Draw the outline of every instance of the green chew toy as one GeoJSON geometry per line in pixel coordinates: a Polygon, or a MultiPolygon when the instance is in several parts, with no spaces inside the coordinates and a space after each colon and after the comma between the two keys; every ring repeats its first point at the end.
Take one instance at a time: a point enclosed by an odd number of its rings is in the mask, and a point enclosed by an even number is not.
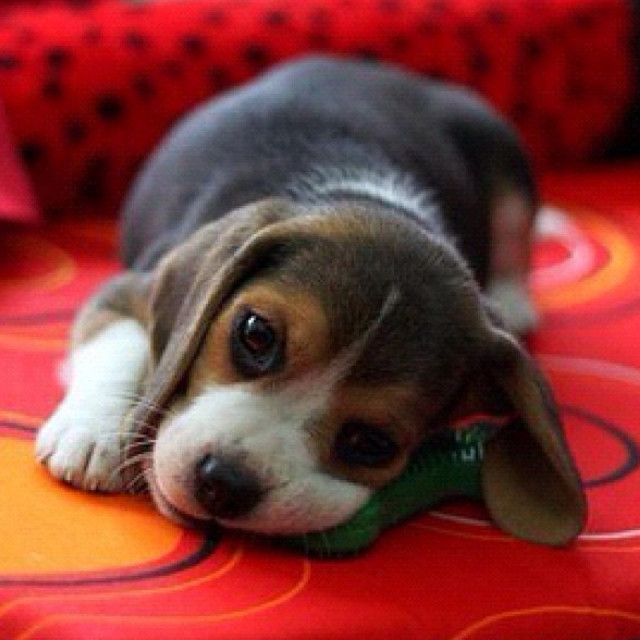
{"type": "Polygon", "coordinates": [[[372,544],[382,531],[404,519],[447,498],[464,497],[479,499],[481,495],[480,473],[483,456],[483,444],[495,431],[496,426],[486,423],[477,423],[463,430],[448,430],[429,440],[415,453],[406,469],[399,477],[379,490],[346,522],[324,531],[282,538],[282,544],[315,557],[331,557],[355,554],[372,544]]]}

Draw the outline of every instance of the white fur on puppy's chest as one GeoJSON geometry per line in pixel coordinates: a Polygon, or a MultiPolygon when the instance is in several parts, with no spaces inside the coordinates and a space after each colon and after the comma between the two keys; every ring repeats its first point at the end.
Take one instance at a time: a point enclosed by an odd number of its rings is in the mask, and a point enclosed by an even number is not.
{"type": "Polygon", "coordinates": [[[145,370],[148,354],[148,341],[146,333],[140,324],[131,319],[123,319],[107,326],[94,337],[74,350],[71,357],[71,383],[66,396],[55,412],[40,429],[36,441],[36,457],[47,466],[53,475],[80,488],[118,491],[123,488],[121,475],[115,473],[121,461],[121,424],[132,403],[145,370]]]}

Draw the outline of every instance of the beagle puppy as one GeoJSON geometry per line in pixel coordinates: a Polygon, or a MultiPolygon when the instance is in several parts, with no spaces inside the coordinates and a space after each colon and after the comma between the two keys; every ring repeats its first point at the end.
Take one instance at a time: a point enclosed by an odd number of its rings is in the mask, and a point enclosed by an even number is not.
{"type": "Polygon", "coordinates": [[[269,534],[294,534],[324,529],[345,521],[380,487],[401,473],[415,448],[439,430],[477,412],[517,413],[525,426],[502,428],[486,447],[482,476],[484,498],[496,524],[520,538],[556,545],[567,543],[583,528],[586,510],[582,486],[566,445],[551,392],[539,370],[514,337],[536,323],[526,290],[530,235],[537,201],[530,169],[515,134],[488,105],[466,90],[382,65],[316,58],[279,66],[256,81],[201,106],[177,125],[149,159],[124,206],[122,246],[126,271],[106,284],[81,310],[72,332],[72,380],[65,398],[37,435],[36,455],[54,476],[82,489],[108,491],[148,489],[160,512],[184,524],[215,524],[269,534]]]}

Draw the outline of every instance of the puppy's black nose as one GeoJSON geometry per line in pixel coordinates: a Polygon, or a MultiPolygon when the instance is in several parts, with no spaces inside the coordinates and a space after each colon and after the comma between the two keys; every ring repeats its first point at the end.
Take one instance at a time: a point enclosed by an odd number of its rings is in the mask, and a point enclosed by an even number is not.
{"type": "Polygon", "coordinates": [[[200,505],[214,516],[225,518],[234,518],[246,514],[259,502],[262,492],[258,481],[249,473],[238,465],[210,455],[207,455],[198,462],[195,472],[195,496],[200,505]]]}

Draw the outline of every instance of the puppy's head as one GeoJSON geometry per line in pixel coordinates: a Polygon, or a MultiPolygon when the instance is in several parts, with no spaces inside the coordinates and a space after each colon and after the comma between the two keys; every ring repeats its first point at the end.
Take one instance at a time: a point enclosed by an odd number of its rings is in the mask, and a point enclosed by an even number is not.
{"type": "Polygon", "coordinates": [[[301,533],[330,527],[349,518],[375,490],[402,472],[413,450],[430,432],[455,420],[461,413],[491,410],[518,412],[528,428],[501,433],[488,447],[484,471],[484,492],[490,511],[499,524],[522,537],[558,544],[573,538],[584,523],[584,500],[547,387],[533,364],[511,337],[492,324],[470,272],[450,246],[410,221],[358,205],[300,211],[287,201],[269,200],[237,211],[202,230],[166,258],[157,271],[152,299],[153,370],[147,397],[133,415],[156,436],[147,471],[152,497],[162,512],[181,521],[209,521],[270,534],[301,533]]]}

